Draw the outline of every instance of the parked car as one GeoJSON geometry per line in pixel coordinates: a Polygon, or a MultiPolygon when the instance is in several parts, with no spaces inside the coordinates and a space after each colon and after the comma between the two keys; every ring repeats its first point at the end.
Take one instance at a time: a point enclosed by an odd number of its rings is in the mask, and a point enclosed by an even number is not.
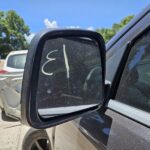
{"type": "Polygon", "coordinates": [[[22,72],[24,71],[24,67],[26,59],[27,53],[29,51],[25,50],[20,50],[16,51],[13,51],[8,54],[4,62],[4,66],[2,70],[0,70],[0,73],[17,72],[22,72]]]}
{"type": "Polygon", "coordinates": [[[5,114],[6,116],[17,119],[20,119],[20,96],[22,81],[23,73],[26,60],[27,52],[27,50],[17,50],[19,51],[14,51],[10,52],[6,58],[5,63],[4,61],[4,66],[2,70],[0,70],[0,107],[5,114]]]}

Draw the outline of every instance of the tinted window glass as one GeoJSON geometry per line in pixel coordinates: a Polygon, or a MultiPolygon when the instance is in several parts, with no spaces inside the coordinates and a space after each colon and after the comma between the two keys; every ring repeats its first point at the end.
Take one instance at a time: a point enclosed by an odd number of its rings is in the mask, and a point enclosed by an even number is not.
{"type": "Polygon", "coordinates": [[[136,42],[132,48],[126,65],[124,70],[122,78],[120,83],[119,88],[117,92],[116,99],[119,101],[137,108],[145,111],[150,112],[150,41],[150,31],[149,31],[139,39],[136,42]]]}
{"type": "Polygon", "coordinates": [[[26,54],[19,54],[17,55],[13,55],[8,58],[7,66],[13,68],[20,69],[24,69],[26,58],[26,54]]]}

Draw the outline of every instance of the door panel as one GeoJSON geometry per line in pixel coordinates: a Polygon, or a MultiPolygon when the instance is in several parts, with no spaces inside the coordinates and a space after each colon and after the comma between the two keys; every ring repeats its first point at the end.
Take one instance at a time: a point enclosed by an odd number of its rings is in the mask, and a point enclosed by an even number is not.
{"type": "Polygon", "coordinates": [[[56,130],[55,149],[57,150],[61,149],[66,150],[96,150],[94,149],[103,150],[149,150],[150,144],[150,132],[149,128],[142,125],[128,118],[109,109],[104,114],[96,112],[90,114],[78,119],[73,122],[69,122],[58,126],[57,125],[56,130]]]}
{"type": "Polygon", "coordinates": [[[107,149],[114,150],[149,150],[150,144],[150,130],[149,128],[142,125],[118,113],[111,110],[107,110],[106,113],[106,115],[110,116],[112,119],[112,123],[111,128],[107,145],[107,149]]]}
{"type": "Polygon", "coordinates": [[[79,130],[75,125],[74,122],[68,122],[68,123],[60,125],[56,127],[56,131],[55,136],[56,134],[55,145],[55,150],[89,150],[87,149],[92,150],[96,150],[96,147],[91,143],[90,142],[79,130]]]}

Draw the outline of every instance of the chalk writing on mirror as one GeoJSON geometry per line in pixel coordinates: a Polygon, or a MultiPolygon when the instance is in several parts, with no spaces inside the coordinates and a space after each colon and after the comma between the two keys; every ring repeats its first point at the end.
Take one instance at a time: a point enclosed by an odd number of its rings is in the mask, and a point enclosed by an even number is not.
{"type": "MultiPolygon", "coordinates": [[[[57,59],[55,58],[51,58],[50,55],[54,53],[57,53],[59,51],[57,50],[52,50],[54,51],[50,51],[46,56],[47,61],[43,64],[41,70],[44,75],[52,76],[53,74],[53,72],[46,72],[45,69],[46,65],[48,65],[51,61],[55,61],[57,59]]],[[[68,80],[70,77],[69,70],[70,70],[69,66],[68,59],[66,51],[66,47],[64,43],[63,46],[63,53],[65,64],[67,75],[68,80]]]]}
{"type": "Polygon", "coordinates": [[[69,79],[70,78],[69,69],[68,59],[66,51],[65,44],[63,44],[63,51],[65,63],[67,74],[67,78],[69,79]]]}
{"type": "Polygon", "coordinates": [[[47,57],[46,55],[47,60],[43,65],[41,69],[42,73],[45,75],[52,76],[53,74],[53,72],[46,72],[45,70],[45,66],[49,64],[48,63],[52,62],[50,61],[55,61],[56,59],[57,58],[52,58],[49,56],[53,53],[55,53],[59,51],[57,50],[52,50],[54,51],[50,51],[47,55],[47,57]]]}

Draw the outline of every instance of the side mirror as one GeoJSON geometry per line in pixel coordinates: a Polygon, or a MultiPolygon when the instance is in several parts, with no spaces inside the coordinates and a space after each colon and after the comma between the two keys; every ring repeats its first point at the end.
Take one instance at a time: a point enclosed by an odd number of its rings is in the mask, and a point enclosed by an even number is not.
{"type": "Polygon", "coordinates": [[[102,106],[104,99],[104,89],[105,67],[105,46],[104,41],[101,35],[97,33],[92,31],[80,30],[46,30],[36,35],[32,41],[28,53],[25,68],[23,80],[21,100],[21,111],[22,115],[23,123],[27,124],[35,128],[43,129],[55,125],[74,119],[79,116],[97,109],[102,106]]]}

